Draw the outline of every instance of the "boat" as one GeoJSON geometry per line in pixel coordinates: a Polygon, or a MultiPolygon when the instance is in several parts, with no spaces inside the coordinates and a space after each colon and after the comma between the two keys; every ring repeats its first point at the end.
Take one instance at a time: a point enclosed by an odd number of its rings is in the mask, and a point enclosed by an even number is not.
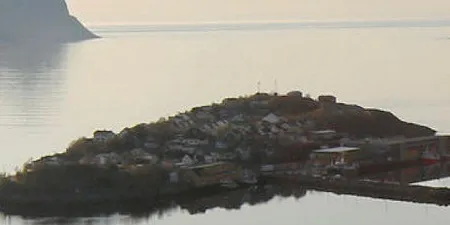
{"type": "Polygon", "coordinates": [[[434,151],[427,150],[422,154],[421,159],[425,165],[426,163],[427,165],[436,163],[440,161],[441,160],[441,156],[438,152],[434,151]]]}

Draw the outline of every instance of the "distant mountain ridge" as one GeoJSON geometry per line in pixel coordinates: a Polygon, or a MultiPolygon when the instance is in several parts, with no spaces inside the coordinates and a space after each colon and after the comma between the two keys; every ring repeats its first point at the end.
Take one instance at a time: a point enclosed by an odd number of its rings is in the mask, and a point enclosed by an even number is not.
{"type": "Polygon", "coordinates": [[[87,29],[74,17],[70,15],[65,0],[0,0],[0,40],[7,41],[21,41],[25,40],[53,42],[74,42],[98,37],[87,29]]]}

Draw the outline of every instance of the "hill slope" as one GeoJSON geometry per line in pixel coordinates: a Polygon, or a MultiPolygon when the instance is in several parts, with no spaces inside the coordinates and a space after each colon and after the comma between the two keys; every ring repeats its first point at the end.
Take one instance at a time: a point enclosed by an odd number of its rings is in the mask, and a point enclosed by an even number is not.
{"type": "Polygon", "coordinates": [[[5,41],[22,41],[26,40],[30,41],[61,42],[71,42],[84,40],[88,39],[97,38],[97,36],[88,30],[74,17],[70,15],[65,0],[0,0],[0,40],[5,41]]]}

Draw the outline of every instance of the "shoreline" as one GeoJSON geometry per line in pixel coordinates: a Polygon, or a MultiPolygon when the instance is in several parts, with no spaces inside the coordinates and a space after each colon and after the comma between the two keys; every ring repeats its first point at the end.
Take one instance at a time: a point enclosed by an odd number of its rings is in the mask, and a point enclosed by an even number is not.
{"type": "MultiPolygon", "coordinates": [[[[424,161],[441,161],[449,154],[450,136],[436,136],[436,131],[427,127],[402,121],[390,112],[337,102],[337,97],[330,95],[321,95],[316,99],[304,95],[299,91],[291,91],[285,95],[260,93],[244,97],[224,99],[221,103],[198,107],[152,123],[142,123],[130,128],[125,128],[118,134],[105,130],[96,130],[91,138],[83,137],[73,142],[64,152],[47,156],[26,163],[23,169],[14,175],[0,177],[0,211],[15,212],[55,213],[60,210],[80,208],[83,212],[89,207],[110,207],[130,204],[150,208],[170,202],[188,199],[192,196],[203,197],[207,194],[233,190],[222,187],[256,181],[272,185],[289,185],[288,182],[265,182],[268,174],[289,171],[301,172],[304,185],[326,191],[334,191],[333,186],[341,183],[322,183],[314,178],[328,179],[337,175],[348,181],[354,181],[360,173],[402,168],[424,161]]],[[[358,194],[357,189],[369,184],[348,185],[348,194],[358,194]]],[[[296,186],[303,187],[301,182],[293,182],[296,186]]],[[[242,185],[247,188],[253,185],[242,185]]]]}
{"type": "MultiPolygon", "coordinates": [[[[24,196],[17,197],[17,195],[0,196],[0,211],[7,215],[14,215],[38,218],[52,216],[64,216],[69,217],[90,216],[120,213],[129,213],[133,214],[144,213],[148,214],[173,208],[187,206],[211,197],[229,194],[235,192],[248,192],[253,189],[269,186],[284,188],[293,188],[293,190],[311,190],[332,193],[339,195],[347,195],[416,203],[423,203],[446,207],[450,205],[450,187],[430,187],[418,185],[387,183],[380,181],[365,179],[360,175],[355,178],[337,177],[333,176],[321,177],[277,173],[261,175],[256,184],[241,185],[235,188],[229,188],[218,185],[206,186],[201,188],[193,187],[171,191],[161,191],[157,194],[152,196],[136,193],[125,196],[116,194],[104,195],[70,195],[36,196],[32,198],[24,196]]],[[[409,164],[409,166],[400,166],[396,169],[422,168],[423,166],[409,164]]],[[[391,168],[384,171],[398,171],[391,168]]],[[[378,170],[375,174],[383,172],[383,170],[378,170]]],[[[450,163],[442,161],[442,165],[450,163]]]]}

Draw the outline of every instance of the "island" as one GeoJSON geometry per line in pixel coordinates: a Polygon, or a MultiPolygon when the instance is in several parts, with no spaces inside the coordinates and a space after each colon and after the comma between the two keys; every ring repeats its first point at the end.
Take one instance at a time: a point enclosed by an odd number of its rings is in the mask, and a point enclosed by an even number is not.
{"type": "Polygon", "coordinates": [[[39,41],[53,43],[64,43],[73,42],[96,38],[98,37],[87,29],[74,17],[70,15],[65,0],[0,0],[0,41],[11,42],[34,41],[39,41]]]}
{"type": "Polygon", "coordinates": [[[436,135],[436,131],[428,127],[403,121],[388,111],[364,108],[357,105],[340,103],[334,95],[320,95],[315,99],[298,91],[292,91],[286,94],[262,93],[226,99],[210,105],[195,107],[188,111],[150,123],[144,123],[126,128],[117,133],[107,130],[96,130],[91,137],[83,137],[72,142],[64,152],[25,162],[22,170],[10,175],[3,174],[0,179],[0,210],[10,212],[45,210],[50,213],[63,208],[73,209],[77,206],[96,205],[119,206],[129,204],[148,208],[192,196],[199,196],[262,184],[297,184],[317,190],[356,194],[364,190],[364,194],[382,192],[385,198],[435,203],[446,206],[450,201],[450,190],[411,186],[409,191],[405,191],[404,185],[380,184],[367,181],[366,175],[410,166],[439,163],[448,159],[450,155],[450,136],[436,135]],[[393,196],[384,194],[392,192],[393,196]]]}

